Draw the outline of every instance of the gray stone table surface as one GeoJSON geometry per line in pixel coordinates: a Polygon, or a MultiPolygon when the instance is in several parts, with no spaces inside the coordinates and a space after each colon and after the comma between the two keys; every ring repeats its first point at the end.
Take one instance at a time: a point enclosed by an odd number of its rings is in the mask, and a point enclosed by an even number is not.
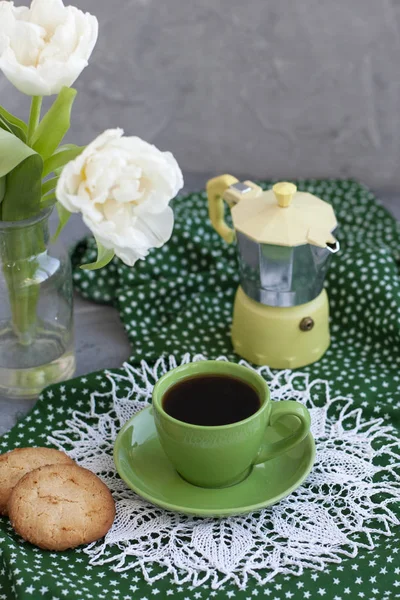
{"type": "MultiPolygon", "coordinates": [[[[77,364],[76,376],[107,368],[119,367],[128,357],[130,353],[130,347],[117,311],[110,307],[99,305],[83,300],[80,296],[76,295],[75,300],[75,341],[77,364]]],[[[0,434],[4,433],[15,424],[17,420],[29,411],[34,404],[36,400],[12,400],[0,397],[0,434]]],[[[71,245],[85,235],[87,231],[79,216],[74,215],[62,235],[64,243],[71,245]]],[[[394,216],[400,220],[400,198],[394,194],[381,194],[377,192],[377,196],[394,216]]],[[[186,177],[185,191],[189,191],[203,188],[208,176],[195,175],[186,177]]]]}

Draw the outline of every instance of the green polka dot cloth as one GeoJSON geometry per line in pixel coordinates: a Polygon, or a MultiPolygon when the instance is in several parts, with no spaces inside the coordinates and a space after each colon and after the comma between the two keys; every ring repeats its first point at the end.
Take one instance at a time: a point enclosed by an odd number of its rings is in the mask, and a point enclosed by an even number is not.
{"type": "MultiPolygon", "coordinates": [[[[95,243],[89,238],[78,245],[73,255],[75,284],[83,296],[94,301],[112,304],[118,309],[132,346],[132,356],[122,368],[93,374],[45,389],[32,413],[0,439],[1,453],[20,446],[53,445],[66,449],[76,461],[102,475],[117,500],[117,523],[107,538],[89,547],[61,553],[46,552],[29,545],[16,536],[6,518],[0,518],[0,600],[33,598],[58,599],[147,599],[172,597],[181,600],[265,599],[386,600],[400,598],[399,458],[400,402],[400,228],[366,188],[353,181],[301,180],[297,186],[332,203],[340,226],[341,252],[333,258],[326,283],[330,299],[332,345],[321,361],[297,372],[262,370],[275,400],[292,397],[307,404],[311,411],[317,448],[316,465],[303,487],[275,507],[242,518],[197,520],[165,512],[140,499],[116,476],[112,461],[112,443],[121,424],[149,401],[153,384],[161,374],[183,361],[222,357],[238,362],[229,341],[233,297],[238,284],[235,248],[224,243],[208,224],[206,195],[202,192],[177,198],[174,203],[176,223],[171,242],[131,269],[115,260],[100,272],[83,272],[76,265],[95,259],[95,243]]],[[[268,189],[272,182],[263,182],[268,189]]]]}

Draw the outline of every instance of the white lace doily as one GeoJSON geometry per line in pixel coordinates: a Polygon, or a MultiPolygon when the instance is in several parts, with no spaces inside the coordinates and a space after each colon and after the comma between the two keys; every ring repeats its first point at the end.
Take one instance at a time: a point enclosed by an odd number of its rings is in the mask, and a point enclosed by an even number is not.
{"type": "MultiPolygon", "coordinates": [[[[48,441],[65,450],[78,463],[99,475],[112,491],[116,502],[117,514],[114,524],[104,540],[87,547],[85,551],[96,565],[108,563],[118,572],[140,567],[148,583],[168,575],[178,584],[188,583],[196,587],[207,582],[215,590],[229,580],[243,589],[251,576],[263,584],[279,573],[301,575],[305,568],[323,569],[329,562],[340,562],[343,558],[356,556],[360,548],[374,548],[373,533],[389,535],[392,527],[399,522],[389,507],[400,498],[399,478],[395,470],[400,461],[396,432],[381,419],[363,421],[362,410],[354,407],[351,398],[337,397],[332,399],[328,382],[320,379],[311,381],[308,374],[285,371],[274,374],[266,367],[257,369],[269,383],[273,400],[294,399],[306,405],[312,416],[312,432],[316,442],[316,462],[305,483],[288,497],[273,507],[242,516],[219,519],[200,519],[165,511],[138,497],[117,475],[112,456],[113,445],[119,429],[132,415],[146,406],[151,399],[152,388],[161,375],[178,365],[174,358],[158,360],[153,367],[143,362],[139,369],[126,364],[119,373],[106,372],[111,386],[91,393],[91,413],[74,412],[63,431],[54,431],[48,441]]],[[[203,356],[184,355],[181,363],[204,360],[203,356]]]]}

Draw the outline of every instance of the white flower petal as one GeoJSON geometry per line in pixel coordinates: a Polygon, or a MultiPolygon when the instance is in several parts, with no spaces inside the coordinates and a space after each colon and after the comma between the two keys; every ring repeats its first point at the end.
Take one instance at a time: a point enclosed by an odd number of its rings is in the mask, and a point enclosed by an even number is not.
{"type": "Polygon", "coordinates": [[[17,8],[10,2],[0,2],[0,68],[8,79],[23,93],[31,95],[47,95],[58,94],[63,86],[71,86],[86,66],[97,39],[98,31],[97,18],[72,6],[64,7],[62,0],[33,0],[30,10],[25,7],[17,8]]]}
{"type": "Polygon", "coordinates": [[[29,8],[24,6],[20,7],[15,7],[11,1],[7,0],[2,0],[0,3],[0,21],[1,25],[0,29],[0,33],[10,36],[12,34],[13,28],[17,19],[24,19],[24,15],[27,15],[29,12],[29,8]]]}
{"type": "Polygon", "coordinates": [[[127,264],[132,266],[138,259],[145,259],[150,248],[158,248],[167,242],[172,233],[174,219],[172,209],[167,205],[183,185],[183,177],[178,165],[172,154],[160,151],[154,146],[136,137],[123,137],[123,131],[119,129],[106,131],[88,145],[81,155],[64,167],[59,179],[56,192],[59,202],[72,212],[81,212],[85,223],[91,230],[97,239],[107,248],[112,248],[117,256],[127,264]]]}
{"type": "Polygon", "coordinates": [[[143,232],[148,238],[151,247],[159,248],[165,244],[170,238],[172,234],[174,222],[174,217],[172,209],[168,206],[165,210],[160,213],[156,214],[153,213],[143,214],[137,219],[136,229],[143,232]]]}
{"type": "Polygon", "coordinates": [[[29,15],[29,21],[38,25],[41,25],[51,35],[57,26],[64,22],[65,19],[66,11],[62,0],[32,0],[29,15]]]}
{"type": "Polygon", "coordinates": [[[12,37],[10,39],[10,47],[14,54],[16,60],[22,67],[34,67],[39,59],[40,54],[45,46],[44,38],[46,33],[44,29],[38,25],[33,24],[22,21],[16,21],[14,28],[12,37]]]}

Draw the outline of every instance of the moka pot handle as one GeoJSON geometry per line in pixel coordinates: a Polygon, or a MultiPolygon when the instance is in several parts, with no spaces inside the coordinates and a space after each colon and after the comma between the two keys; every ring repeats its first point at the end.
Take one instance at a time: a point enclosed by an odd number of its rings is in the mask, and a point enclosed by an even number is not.
{"type": "Polygon", "coordinates": [[[238,183],[238,179],[228,173],[209,180],[206,186],[208,201],[209,216],[212,224],[217,233],[228,243],[232,243],[235,238],[235,231],[226,224],[224,216],[225,210],[223,196],[224,192],[233,184],[238,183]]]}

